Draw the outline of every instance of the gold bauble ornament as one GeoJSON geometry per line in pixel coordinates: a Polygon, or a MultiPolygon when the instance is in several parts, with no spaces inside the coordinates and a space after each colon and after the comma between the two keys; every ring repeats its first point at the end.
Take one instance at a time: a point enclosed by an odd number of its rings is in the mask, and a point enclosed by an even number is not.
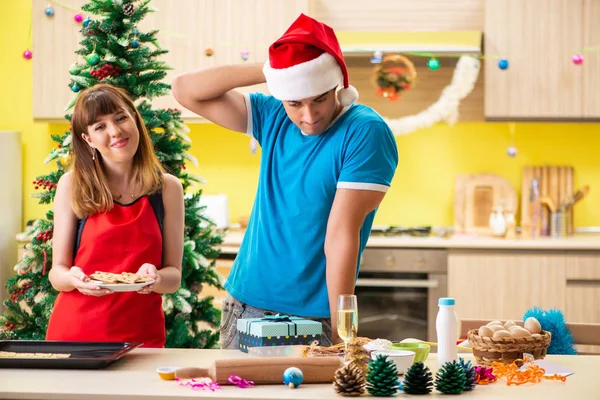
{"type": "Polygon", "coordinates": [[[60,162],[62,166],[68,166],[71,162],[71,156],[68,154],[61,157],[60,162]]]}

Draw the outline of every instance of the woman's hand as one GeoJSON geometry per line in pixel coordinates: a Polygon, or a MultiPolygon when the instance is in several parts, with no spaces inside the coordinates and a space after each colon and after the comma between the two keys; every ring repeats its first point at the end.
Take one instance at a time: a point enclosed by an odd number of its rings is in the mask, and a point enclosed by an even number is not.
{"type": "Polygon", "coordinates": [[[82,269],[76,266],[72,266],[69,270],[67,274],[73,287],[83,294],[93,296],[101,296],[113,293],[113,292],[107,289],[102,288],[94,284],[89,282],[90,278],[84,273],[82,269]]]}
{"type": "Polygon", "coordinates": [[[152,264],[146,263],[141,266],[137,272],[137,275],[146,276],[154,280],[153,284],[146,286],[137,291],[142,294],[147,294],[151,293],[155,290],[156,286],[160,284],[161,278],[156,267],[152,264]]]}

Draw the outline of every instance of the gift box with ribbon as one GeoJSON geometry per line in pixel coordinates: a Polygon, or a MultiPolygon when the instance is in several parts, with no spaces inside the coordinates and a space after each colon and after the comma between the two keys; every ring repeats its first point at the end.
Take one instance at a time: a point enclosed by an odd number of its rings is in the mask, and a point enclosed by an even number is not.
{"type": "Polygon", "coordinates": [[[248,352],[248,347],[278,346],[285,345],[309,345],[315,341],[320,343],[322,332],[322,323],[307,319],[296,317],[276,315],[261,318],[243,319],[237,319],[237,325],[239,344],[239,349],[244,352],[248,352]]]}

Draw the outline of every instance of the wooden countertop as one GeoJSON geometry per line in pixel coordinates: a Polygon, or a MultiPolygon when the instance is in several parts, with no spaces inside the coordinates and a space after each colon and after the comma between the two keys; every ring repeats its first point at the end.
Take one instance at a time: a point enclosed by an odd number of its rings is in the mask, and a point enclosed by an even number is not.
{"type": "MultiPolygon", "coordinates": [[[[329,384],[311,385],[305,384],[296,389],[290,389],[283,385],[263,385],[245,389],[225,385],[217,392],[195,391],[188,387],[183,387],[174,381],[162,381],[154,371],[161,366],[188,366],[207,367],[214,359],[248,357],[248,355],[235,350],[148,349],[137,349],[106,369],[96,370],[0,369],[0,399],[63,399],[92,400],[112,398],[121,400],[189,398],[200,399],[340,399],[329,384]]],[[[575,374],[568,377],[567,382],[549,381],[521,386],[507,386],[503,380],[486,386],[479,385],[472,391],[461,394],[460,399],[497,399],[520,398],[531,400],[536,399],[600,399],[597,372],[600,368],[600,356],[546,356],[548,360],[574,370],[575,374]]],[[[431,354],[426,363],[434,372],[436,354],[431,354]]],[[[431,395],[439,399],[445,396],[435,392],[431,395]]],[[[466,355],[465,359],[472,359],[472,355],[466,355]]]]}
{"type": "MultiPolygon", "coordinates": [[[[383,236],[371,235],[367,243],[367,248],[430,248],[453,249],[492,249],[515,250],[556,250],[589,251],[600,250],[600,234],[579,234],[574,236],[566,238],[512,239],[506,239],[461,235],[456,235],[449,238],[429,237],[424,238],[404,236],[383,236]]],[[[245,232],[238,230],[231,230],[226,233],[222,247],[222,253],[237,253],[245,232]]]]}

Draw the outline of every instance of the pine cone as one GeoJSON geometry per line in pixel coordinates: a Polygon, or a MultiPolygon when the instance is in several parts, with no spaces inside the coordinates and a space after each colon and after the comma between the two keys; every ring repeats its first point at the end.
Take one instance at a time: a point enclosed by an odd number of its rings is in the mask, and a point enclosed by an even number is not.
{"type": "Polygon", "coordinates": [[[336,370],[333,384],[335,392],[343,396],[353,397],[362,396],[365,392],[365,383],[366,385],[365,377],[361,370],[355,366],[351,365],[346,365],[336,370]]]}
{"type": "Polygon", "coordinates": [[[432,373],[427,366],[426,368],[422,362],[417,362],[410,367],[406,373],[403,382],[403,389],[405,393],[418,395],[421,394],[427,394],[432,391],[433,383],[432,373]]]}
{"type": "Polygon", "coordinates": [[[124,14],[129,17],[133,16],[133,15],[135,11],[135,7],[133,3],[127,3],[123,5],[122,8],[124,14]]]}
{"type": "Polygon", "coordinates": [[[398,390],[399,382],[397,369],[395,363],[385,355],[377,355],[369,364],[367,379],[367,389],[370,394],[374,396],[380,396],[389,397],[394,395],[398,390]]]}
{"type": "Polygon", "coordinates": [[[478,375],[471,363],[471,361],[466,362],[461,356],[459,364],[465,372],[466,378],[466,382],[464,388],[465,391],[469,391],[474,389],[477,383],[477,379],[478,375]]]}
{"type": "Polygon", "coordinates": [[[466,382],[466,374],[462,367],[454,360],[452,363],[448,362],[436,373],[435,389],[444,394],[458,394],[463,393],[466,382]]]}

